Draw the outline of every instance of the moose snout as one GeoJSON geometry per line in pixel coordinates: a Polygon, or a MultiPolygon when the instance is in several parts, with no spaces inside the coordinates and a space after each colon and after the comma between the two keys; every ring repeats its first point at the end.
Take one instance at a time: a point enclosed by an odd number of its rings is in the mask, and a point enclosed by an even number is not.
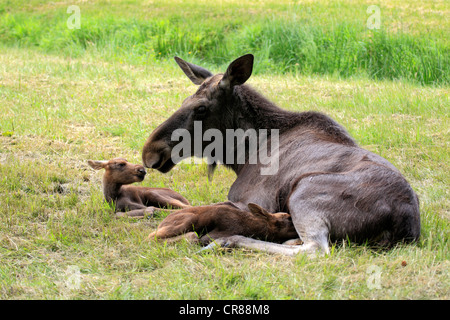
{"type": "Polygon", "coordinates": [[[145,167],[150,168],[156,169],[162,165],[163,159],[167,146],[163,141],[153,141],[152,136],[150,136],[143,149],[142,156],[143,163],[145,167]]]}
{"type": "Polygon", "coordinates": [[[148,141],[143,150],[142,157],[143,163],[145,167],[155,169],[163,173],[170,171],[175,165],[171,158],[171,152],[172,150],[170,146],[163,141],[151,142],[151,139],[149,139],[150,143],[148,141]]]}
{"type": "Polygon", "coordinates": [[[145,176],[147,172],[146,171],[144,167],[138,167],[137,169],[137,173],[141,176],[145,176]]]}
{"type": "Polygon", "coordinates": [[[143,157],[143,162],[145,166],[145,167],[149,168],[156,169],[160,166],[162,161],[162,157],[158,154],[145,154],[143,157]]]}

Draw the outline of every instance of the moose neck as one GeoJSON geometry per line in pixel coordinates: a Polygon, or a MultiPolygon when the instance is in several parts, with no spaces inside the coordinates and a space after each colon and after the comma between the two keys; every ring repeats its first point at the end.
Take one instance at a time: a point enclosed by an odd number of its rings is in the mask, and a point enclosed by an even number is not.
{"type": "MultiPolygon", "coordinates": [[[[234,130],[241,129],[247,133],[252,129],[253,138],[257,145],[257,150],[250,147],[249,138],[239,145],[227,143],[223,146],[230,149],[232,144],[235,149],[224,150],[224,154],[234,153],[233,162],[228,158],[223,162],[225,166],[231,169],[238,175],[247,162],[252,163],[248,161],[250,157],[250,152],[255,152],[254,157],[258,152],[259,148],[267,146],[268,150],[272,151],[271,139],[274,135],[273,130],[277,130],[278,135],[297,124],[298,114],[281,109],[255,90],[245,84],[234,88],[233,98],[228,103],[228,108],[227,113],[232,115],[232,121],[224,121],[228,126],[232,126],[234,130]],[[261,134],[267,135],[267,140],[262,138],[261,134]],[[243,149],[246,154],[241,154],[243,149]],[[267,143],[262,145],[259,143],[267,143]]],[[[214,170],[214,164],[210,169],[214,170]]],[[[222,128],[226,130],[231,128],[222,128]]]]}
{"type": "MultiPolygon", "coordinates": [[[[254,129],[259,141],[261,131],[267,132],[267,150],[272,150],[273,145],[269,143],[274,133],[273,130],[277,130],[279,136],[286,132],[295,128],[298,136],[303,132],[334,143],[356,146],[356,143],[343,127],[327,116],[317,112],[294,112],[283,110],[255,90],[245,84],[234,88],[233,100],[229,105],[229,113],[233,115],[233,129],[241,129],[245,131],[249,129],[254,129]]],[[[231,164],[225,162],[225,166],[231,168],[238,175],[245,164],[240,164],[235,161],[231,164]]],[[[249,148],[245,148],[245,160],[249,159],[249,148]]],[[[226,150],[226,152],[234,152],[236,161],[237,156],[237,148],[233,150],[226,150]]]]}
{"type": "Polygon", "coordinates": [[[109,202],[113,202],[119,197],[120,191],[122,184],[115,183],[111,183],[104,175],[103,180],[103,191],[105,199],[109,202]]]}
{"type": "Polygon", "coordinates": [[[282,109],[255,90],[249,86],[245,85],[235,87],[235,94],[237,99],[238,109],[241,114],[238,120],[236,118],[238,128],[247,129],[252,128],[256,130],[263,129],[271,130],[272,129],[277,129],[281,131],[285,131],[298,124],[298,113],[287,111],[282,109]]]}

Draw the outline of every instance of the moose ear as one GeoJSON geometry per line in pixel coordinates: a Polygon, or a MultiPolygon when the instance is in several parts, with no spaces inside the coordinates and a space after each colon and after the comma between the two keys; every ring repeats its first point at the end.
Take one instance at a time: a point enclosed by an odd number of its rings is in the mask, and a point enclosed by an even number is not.
{"type": "Polygon", "coordinates": [[[231,63],[227,69],[222,79],[218,85],[223,89],[229,89],[236,85],[240,85],[245,83],[251,75],[253,67],[254,57],[251,53],[238,58],[231,63]]]}
{"type": "Polygon", "coordinates": [[[267,211],[260,206],[254,203],[248,203],[248,207],[250,211],[254,214],[262,216],[265,218],[269,218],[273,216],[267,211]]]}
{"type": "Polygon", "coordinates": [[[208,70],[193,64],[189,63],[178,57],[175,57],[174,59],[183,71],[194,84],[199,85],[207,78],[213,76],[213,74],[209,71],[208,70]]]}
{"type": "Polygon", "coordinates": [[[88,160],[88,161],[89,167],[90,165],[93,169],[97,170],[101,170],[100,169],[104,168],[108,161],[100,161],[88,160]]]}
{"type": "Polygon", "coordinates": [[[217,166],[217,163],[215,162],[211,163],[213,164],[208,164],[207,168],[208,174],[208,181],[211,182],[213,178],[214,173],[217,166]]]}

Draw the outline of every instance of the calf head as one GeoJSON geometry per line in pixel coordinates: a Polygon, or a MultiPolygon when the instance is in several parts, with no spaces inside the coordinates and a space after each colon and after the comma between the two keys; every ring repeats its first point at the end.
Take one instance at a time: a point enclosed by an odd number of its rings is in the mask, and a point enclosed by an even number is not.
{"type": "Polygon", "coordinates": [[[110,183],[121,184],[130,184],[136,182],[140,182],[144,180],[146,174],[146,170],[142,165],[138,165],[129,163],[126,159],[122,158],[115,158],[108,161],[100,161],[88,160],[88,164],[95,170],[105,169],[104,180],[110,183]]]}
{"type": "Polygon", "coordinates": [[[254,215],[267,221],[269,225],[275,228],[275,232],[287,238],[297,238],[298,235],[294,227],[292,222],[291,215],[287,213],[281,212],[274,213],[270,213],[263,208],[258,205],[254,203],[249,203],[248,208],[254,215]]]}

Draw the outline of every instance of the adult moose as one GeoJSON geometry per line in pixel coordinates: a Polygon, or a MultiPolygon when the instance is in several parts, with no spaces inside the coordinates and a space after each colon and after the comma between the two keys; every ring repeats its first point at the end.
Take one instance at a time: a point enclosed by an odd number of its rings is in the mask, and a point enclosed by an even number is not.
{"type": "MultiPolygon", "coordinates": [[[[231,63],[224,74],[213,75],[210,71],[176,57],[175,60],[191,81],[199,87],[196,93],[184,100],[181,107],[168,119],[154,130],[145,143],[142,156],[144,165],[164,173],[170,171],[175,165],[170,153],[178,142],[171,139],[172,134],[176,128],[183,128],[193,133],[194,121],[202,121],[202,130],[218,129],[225,135],[226,129],[256,129],[279,130],[278,171],[271,175],[260,175],[261,164],[227,162],[223,158],[222,163],[238,175],[229,191],[228,199],[244,210],[249,203],[255,203],[271,212],[286,212],[290,214],[295,228],[304,244],[298,247],[266,242],[241,236],[232,236],[225,239],[220,239],[219,243],[291,255],[301,252],[311,253],[318,251],[329,252],[329,241],[348,239],[358,243],[367,242],[388,247],[397,242],[415,241],[420,235],[420,219],[418,198],[406,180],[394,166],[383,158],[359,147],[345,129],[326,115],[316,112],[291,112],[281,109],[245,83],[251,75],[253,66],[253,55],[249,54],[237,59],[231,63]]],[[[224,153],[238,151],[229,149],[229,144],[223,144],[224,153]]],[[[202,142],[204,149],[208,142],[202,142]]]]}

